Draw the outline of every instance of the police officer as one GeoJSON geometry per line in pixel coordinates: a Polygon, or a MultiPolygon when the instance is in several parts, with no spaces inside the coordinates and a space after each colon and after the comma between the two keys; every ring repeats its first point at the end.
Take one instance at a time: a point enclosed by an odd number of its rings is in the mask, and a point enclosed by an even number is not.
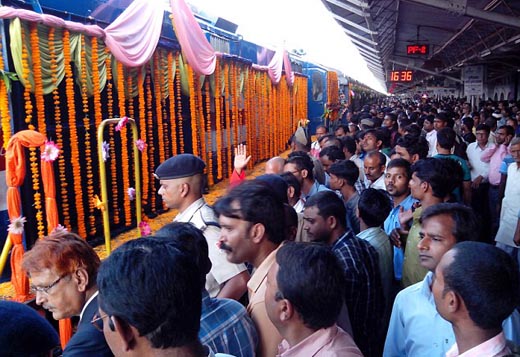
{"type": "Polygon", "coordinates": [[[168,208],[176,209],[180,211],[173,221],[191,223],[202,231],[207,241],[209,249],[209,256],[212,266],[206,280],[206,287],[211,297],[240,299],[247,290],[247,282],[249,278],[249,274],[244,264],[233,264],[227,261],[226,254],[217,247],[220,234],[220,226],[212,208],[207,205],[202,195],[203,175],[205,164],[200,158],[191,154],[181,154],[168,159],[159,165],[154,175],[160,182],[160,188],[158,192],[168,208]]]}

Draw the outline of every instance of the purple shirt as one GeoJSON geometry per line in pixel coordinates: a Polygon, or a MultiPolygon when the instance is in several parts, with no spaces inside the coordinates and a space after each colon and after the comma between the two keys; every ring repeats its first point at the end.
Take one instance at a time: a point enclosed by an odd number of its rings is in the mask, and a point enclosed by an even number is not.
{"type": "Polygon", "coordinates": [[[285,339],[278,347],[278,352],[277,357],[296,357],[300,356],[313,357],[322,357],[359,356],[363,356],[350,335],[336,325],[330,327],[318,330],[291,348],[285,339]]]}

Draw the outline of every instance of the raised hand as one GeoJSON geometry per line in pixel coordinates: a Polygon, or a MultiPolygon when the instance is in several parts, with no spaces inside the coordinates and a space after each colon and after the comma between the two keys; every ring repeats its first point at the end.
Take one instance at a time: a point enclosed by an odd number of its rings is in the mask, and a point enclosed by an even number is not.
{"type": "Polygon", "coordinates": [[[247,146],[243,144],[239,144],[239,145],[235,147],[234,151],[235,155],[234,160],[234,168],[239,175],[242,171],[247,165],[251,158],[251,155],[247,156],[247,146]]]}

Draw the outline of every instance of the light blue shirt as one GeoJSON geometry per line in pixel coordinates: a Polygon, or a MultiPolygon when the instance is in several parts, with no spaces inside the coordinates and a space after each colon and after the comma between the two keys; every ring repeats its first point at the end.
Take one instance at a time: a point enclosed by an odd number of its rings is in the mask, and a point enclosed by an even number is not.
{"type": "Polygon", "coordinates": [[[325,191],[332,191],[326,187],[327,186],[321,184],[316,180],[315,180],[310,190],[309,191],[308,195],[304,195],[304,200],[306,200],[313,195],[318,192],[325,191]]]}
{"type": "MultiPolygon", "coordinates": [[[[400,224],[398,215],[401,206],[405,211],[410,209],[417,200],[410,195],[409,195],[398,205],[392,209],[389,215],[386,219],[384,223],[384,230],[389,237],[392,231],[392,230],[396,228],[400,228],[400,224]]],[[[402,272],[404,259],[404,249],[393,246],[394,258],[393,257],[394,271],[394,276],[396,280],[401,280],[402,276],[402,272]]]]}
{"type": "MultiPolygon", "coordinates": [[[[434,299],[431,288],[433,273],[429,272],[423,281],[408,287],[400,292],[395,299],[385,344],[383,356],[387,357],[394,356],[426,356],[430,357],[445,356],[447,352],[456,341],[451,324],[440,316],[436,309],[434,299]]],[[[503,328],[506,338],[517,344],[520,339],[520,314],[515,310],[511,316],[504,321],[503,328]]]]}

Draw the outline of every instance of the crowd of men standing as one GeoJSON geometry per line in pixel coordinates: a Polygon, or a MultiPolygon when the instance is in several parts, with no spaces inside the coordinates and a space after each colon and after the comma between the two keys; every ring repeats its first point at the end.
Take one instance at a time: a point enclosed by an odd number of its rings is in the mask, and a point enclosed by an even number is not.
{"type": "MultiPolygon", "coordinates": [[[[520,112],[515,103],[482,102],[477,112],[463,100],[447,99],[432,101],[390,101],[363,108],[360,113],[350,113],[332,130],[319,125],[313,144],[302,127],[290,139],[291,152],[287,159],[275,157],[267,162],[265,174],[247,181],[245,170],[250,158],[244,145],[235,148],[234,169],[229,191],[210,208],[201,194],[205,162],[188,153],[165,160],[155,171],[165,206],[180,211],[172,222],[150,236],[126,242],[101,263],[87,243],[71,232],[57,231],[39,242],[24,256],[23,266],[29,277],[37,303],[58,319],[79,316],[77,331],[64,349],[63,356],[159,355],[178,356],[451,356],[503,356],[512,353],[520,342],[519,286],[520,202],[520,138],[516,136],[520,112]]],[[[0,315],[16,307],[0,306],[0,315]]],[[[57,341],[55,333],[48,338],[57,341]]]]}

